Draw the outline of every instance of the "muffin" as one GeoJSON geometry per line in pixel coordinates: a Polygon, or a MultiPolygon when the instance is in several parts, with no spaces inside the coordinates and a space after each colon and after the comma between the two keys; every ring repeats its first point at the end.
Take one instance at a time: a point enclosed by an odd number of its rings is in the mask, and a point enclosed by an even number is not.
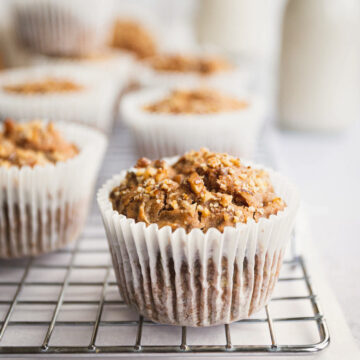
{"type": "Polygon", "coordinates": [[[158,53],[154,56],[138,63],[137,70],[137,81],[143,86],[164,86],[168,87],[177,86],[190,86],[203,85],[220,86],[223,88],[247,88],[249,85],[248,75],[242,70],[227,59],[219,55],[205,54],[158,53]]]}
{"type": "Polygon", "coordinates": [[[131,129],[136,142],[139,155],[155,158],[166,156],[172,156],[194,148],[205,146],[220,152],[226,152],[247,158],[253,157],[257,138],[263,122],[264,114],[262,100],[256,97],[237,93],[223,92],[207,87],[186,87],[170,89],[145,89],[125,95],[121,104],[122,118],[126,125],[131,129]]]}
{"type": "Polygon", "coordinates": [[[155,39],[151,33],[142,25],[138,22],[134,20],[128,19],[120,19],[122,18],[116,20],[114,24],[112,33],[111,46],[117,49],[127,51],[131,53],[138,58],[142,59],[156,55],[157,47],[155,39]]]}
{"type": "Polygon", "coordinates": [[[120,89],[118,85],[114,80],[78,66],[67,66],[43,66],[3,71],[0,75],[0,119],[10,117],[17,119],[44,118],[54,121],[70,121],[82,123],[95,127],[106,132],[112,128],[116,103],[120,89]]]}
{"type": "Polygon", "coordinates": [[[0,135],[0,258],[11,258],[37,255],[58,249],[75,240],[81,231],[87,214],[98,169],[106,147],[106,139],[102,134],[87,127],[68,123],[60,123],[56,125],[38,120],[22,123],[7,119],[3,124],[0,135]]]}
{"type": "MultiPolygon", "coordinates": [[[[39,55],[32,55],[32,65],[39,66],[49,65],[54,66],[72,66],[88,70],[97,75],[102,79],[106,79],[106,78],[115,83],[116,87],[115,91],[120,96],[128,87],[131,82],[134,59],[132,55],[123,51],[115,50],[107,50],[106,51],[98,52],[86,55],[87,56],[71,56],[59,57],[39,55]]],[[[117,100],[115,104],[119,104],[117,100]]]]}
{"type": "Polygon", "coordinates": [[[101,50],[105,45],[108,32],[108,25],[112,12],[113,0],[98,1],[96,0],[34,0],[30,2],[26,0],[14,0],[12,4],[14,12],[14,24],[18,39],[22,45],[32,51],[46,55],[57,56],[73,56],[86,55],[95,51],[101,50]]]}
{"type": "Polygon", "coordinates": [[[214,153],[202,148],[199,152],[192,151],[179,158],[153,161],[141,157],[135,167],[112,178],[99,190],[97,198],[105,227],[119,289],[127,304],[134,305],[140,314],[153,321],[165,324],[188,326],[207,326],[228,323],[248,317],[262,308],[269,300],[278,277],[284,254],[294,222],[299,200],[296,189],[282,175],[258,166],[252,166],[226,154],[214,153]]]}

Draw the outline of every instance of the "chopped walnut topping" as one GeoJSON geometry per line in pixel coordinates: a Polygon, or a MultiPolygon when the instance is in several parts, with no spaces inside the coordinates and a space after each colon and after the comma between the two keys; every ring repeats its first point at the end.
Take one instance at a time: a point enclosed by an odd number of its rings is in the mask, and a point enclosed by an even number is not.
{"type": "Polygon", "coordinates": [[[40,121],[35,120],[27,123],[16,123],[12,120],[8,119],[4,121],[3,130],[0,134],[0,166],[7,167],[16,166],[20,167],[27,166],[43,165],[67,160],[77,155],[79,151],[75,145],[67,142],[55,128],[51,122],[45,125],[40,121]]]}
{"type": "Polygon", "coordinates": [[[204,183],[202,177],[199,176],[198,173],[194,172],[188,177],[188,181],[190,185],[191,189],[194,193],[198,195],[202,193],[205,188],[204,183]]]}
{"type": "Polygon", "coordinates": [[[231,64],[225,59],[217,57],[210,56],[206,57],[186,56],[179,54],[158,54],[148,60],[149,65],[154,69],[158,71],[171,72],[194,72],[203,75],[209,75],[220,72],[232,70],[231,64]]]}
{"type": "Polygon", "coordinates": [[[150,166],[151,161],[148,159],[143,157],[143,158],[138,159],[138,160],[135,166],[137,168],[144,168],[148,166],[149,164],[150,166]]]}
{"type": "Polygon", "coordinates": [[[266,171],[245,166],[241,161],[226,154],[214,153],[202,148],[199,152],[192,151],[184,155],[172,166],[163,161],[153,161],[140,159],[140,164],[148,163],[145,168],[129,171],[124,180],[109,193],[113,209],[124,215],[137,221],[143,221],[147,224],[156,223],[161,227],[169,225],[172,229],[183,228],[188,232],[195,228],[199,228],[205,232],[210,228],[214,227],[223,232],[225,226],[234,226],[239,222],[245,223],[251,219],[257,221],[262,217],[268,217],[284,209],[286,205],[283,200],[276,195],[266,171]],[[149,190],[138,192],[139,188],[149,190]]]}
{"type": "Polygon", "coordinates": [[[115,22],[113,32],[113,36],[111,45],[116,48],[118,48],[129,51],[135,54],[140,59],[155,55],[156,51],[156,44],[154,39],[152,35],[143,27],[139,23],[129,20],[120,20],[120,19],[115,22]]]}
{"type": "Polygon", "coordinates": [[[190,90],[174,90],[169,96],[154,103],[144,106],[144,110],[154,113],[191,114],[207,114],[240,110],[247,107],[248,103],[244,101],[240,101],[235,98],[223,95],[215,90],[203,88],[202,89],[190,90]]]}
{"type": "Polygon", "coordinates": [[[42,80],[29,82],[26,82],[13,85],[7,85],[3,86],[3,90],[10,93],[24,94],[28,95],[35,94],[62,93],[69,92],[75,92],[83,90],[83,86],[79,85],[72,81],[67,79],[60,79],[49,77],[42,80]]]}

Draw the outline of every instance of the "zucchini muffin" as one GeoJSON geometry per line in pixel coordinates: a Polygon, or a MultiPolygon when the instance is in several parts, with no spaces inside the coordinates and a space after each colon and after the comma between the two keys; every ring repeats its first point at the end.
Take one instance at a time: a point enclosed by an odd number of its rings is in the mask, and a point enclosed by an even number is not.
{"type": "Polygon", "coordinates": [[[117,49],[127,51],[131,53],[139,59],[142,59],[156,55],[157,47],[156,42],[152,34],[144,27],[139,23],[133,20],[121,19],[117,19],[114,24],[111,42],[111,46],[117,49]]]}
{"type": "Polygon", "coordinates": [[[36,120],[25,123],[17,123],[7,118],[4,123],[0,135],[0,258],[11,258],[42,254],[62,247],[74,240],[79,234],[85,220],[98,167],[106,146],[106,141],[103,135],[86,127],[69,124],[59,124],[55,126],[51,123],[46,123],[36,120]]]}
{"type": "Polygon", "coordinates": [[[105,132],[109,132],[113,124],[118,95],[120,91],[118,80],[103,75],[98,71],[94,71],[89,67],[69,64],[47,65],[24,68],[9,69],[0,73],[0,119],[10,118],[19,119],[30,119],[39,118],[54,121],[70,121],[92,126],[105,132]]]}
{"type": "Polygon", "coordinates": [[[145,89],[125,95],[121,104],[121,110],[125,124],[131,129],[136,143],[139,156],[146,156],[152,158],[160,158],[166,156],[171,156],[204,146],[219,152],[227,152],[243,158],[251,159],[255,152],[256,141],[264,119],[263,100],[251,95],[221,91],[211,87],[203,86],[201,87],[183,87],[166,89],[158,88],[145,89]]]}
{"type": "Polygon", "coordinates": [[[30,2],[27,0],[12,0],[11,4],[14,16],[14,26],[19,43],[24,47],[33,52],[51,56],[78,56],[90,54],[96,51],[100,51],[104,49],[109,29],[107,25],[112,16],[113,4],[113,0],[64,0],[60,1],[54,0],[33,0],[30,2]]]}
{"type": "Polygon", "coordinates": [[[199,151],[192,151],[177,159],[151,161],[145,158],[140,159],[134,168],[115,177],[106,183],[98,193],[98,201],[104,222],[120,291],[126,302],[135,306],[140,313],[151,320],[161,323],[186,326],[205,326],[228,323],[248,317],[263,307],[269,300],[278,277],[286,245],[289,239],[298,205],[297,191],[283,176],[257,166],[251,166],[229,155],[203,149],[199,151]]]}

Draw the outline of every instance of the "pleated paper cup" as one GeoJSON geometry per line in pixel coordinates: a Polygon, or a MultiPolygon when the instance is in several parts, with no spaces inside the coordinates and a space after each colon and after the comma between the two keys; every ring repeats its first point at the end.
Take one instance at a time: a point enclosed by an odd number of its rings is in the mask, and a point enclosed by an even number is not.
{"type": "Polygon", "coordinates": [[[13,6],[15,28],[18,37],[22,45],[32,50],[46,55],[59,56],[63,56],[86,55],[103,48],[107,40],[113,9],[113,0],[39,0],[13,0],[11,5],[13,6]]]}
{"type": "Polygon", "coordinates": [[[42,166],[28,167],[0,167],[0,257],[5,259],[38,255],[59,249],[75,240],[81,232],[91,201],[98,170],[107,145],[106,137],[98,131],[81,125],[65,123],[58,123],[56,126],[67,141],[71,142],[77,145],[80,151],[78,155],[64,162],[42,166]]]}
{"type": "Polygon", "coordinates": [[[244,158],[253,158],[258,138],[264,119],[264,108],[262,98],[250,95],[235,95],[239,100],[248,102],[249,106],[243,109],[212,114],[174,114],[152,113],[143,109],[144,106],[160,100],[171,94],[171,89],[145,89],[126,95],[120,105],[122,118],[125,123],[131,130],[136,143],[139,156],[146,156],[150,158],[157,158],[174,155],[203,147],[207,147],[218,152],[226,152],[244,158]]]}
{"type": "Polygon", "coordinates": [[[148,226],[142,222],[137,222],[113,210],[109,197],[110,192],[124,179],[126,171],[106,182],[98,193],[97,198],[106,231],[116,277],[120,292],[126,302],[136,307],[140,314],[153,321],[165,324],[188,326],[208,326],[228,323],[246,318],[263,308],[269,301],[278,278],[283,258],[297,212],[299,201],[297,190],[288,180],[276,172],[269,170],[270,176],[276,192],[288,204],[284,210],[275,215],[245,224],[240,223],[233,227],[226,227],[223,233],[212,227],[205,233],[198,229],[194,229],[188,234],[181,228],[174,231],[168,226],[159,229],[155,223],[148,226]]]}
{"type": "Polygon", "coordinates": [[[38,66],[31,68],[26,68],[3,71],[0,75],[0,120],[9,117],[16,119],[23,119],[44,118],[53,121],[68,121],[82,123],[107,132],[112,128],[116,106],[116,102],[118,98],[119,84],[108,76],[104,76],[85,68],[78,66],[65,65],[61,66],[38,66]],[[4,90],[4,86],[21,84],[26,82],[43,81],[47,78],[65,79],[83,87],[79,90],[60,93],[30,94],[11,93],[4,90]]]}

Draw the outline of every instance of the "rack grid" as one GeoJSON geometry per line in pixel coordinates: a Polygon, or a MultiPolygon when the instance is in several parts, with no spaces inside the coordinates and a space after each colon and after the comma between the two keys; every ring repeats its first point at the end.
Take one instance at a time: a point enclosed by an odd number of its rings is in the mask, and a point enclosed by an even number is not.
{"type": "MultiPolygon", "coordinates": [[[[248,319],[217,327],[197,329],[156,324],[138,315],[124,303],[118,292],[103,229],[99,215],[94,205],[83,234],[74,244],[53,254],[22,260],[0,261],[0,355],[35,354],[39,355],[62,354],[82,355],[111,354],[130,354],[161,353],[182,355],[200,353],[237,354],[250,354],[313,353],[325,349],[330,341],[330,335],[303,257],[295,255],[285,260],[273,298],[263,311],[248,319]],[[254,337],[246,343],[242,342],[245,334],[254,337]],[[310,338],[306,335],[304,340],[299,336],[310,332],[314,335],[310,338]]],[[[125,130],[117,127],[102,172],[100,182],[118,170],[113,166],[115,158],[119,166],[127,166],[133,161],[125,130]]]]}

